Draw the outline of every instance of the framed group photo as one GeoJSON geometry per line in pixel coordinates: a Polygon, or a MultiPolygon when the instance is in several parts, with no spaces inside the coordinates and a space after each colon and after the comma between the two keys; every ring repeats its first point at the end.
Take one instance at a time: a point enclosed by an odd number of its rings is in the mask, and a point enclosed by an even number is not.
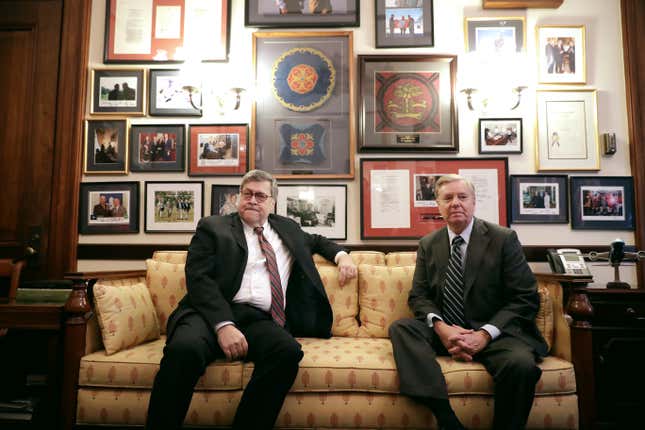
{"type": "Polygon", "coordinates": [[[361,151],[378,150],[407,151],[405,150],[445,151],[456,152],[459,148],[458,141],[457,110],[455,98],[455,84],[457,68],[457,56],[449,55],[359,55],[359,139],[361,151]]]}
{"type": "Polygon", "coordinates": [[[537,33],[538,81],[542,84],[586,84],[585,25],[566,26],[560,25],[539,25],[536,29],[537,33]]]}
{"type": "Polygon", "coordinates": [[[573,176],[570,178],[572,226],[573,229],[610,230],[634,230],[635,226],[634,195],[633,177],[589,176],[591,177],[573,176]]]}
{"type": "Polygon", "coordinates": [[[204,183],[197,181],[174,182],[156,181],[145,181],[145,196],[144,229],[146,233],[165,232],[194,232],[199,221],[203,216],[203,193],[204,183]]]}
{"type": "Polygon", "coordinates": [[[149,79],[150,83],[149,100],[149,114],[155,116],[202,116],[202,111],[201,82],[196,82],[194,77],[190,77],[178,70],[160,69],[154,69],[150,71],[149,79]]]}
{"type": "Polygon", "coordinates": [[[90,78],[92,99],[91,110],[91,114],[116,114],[145,115],[145,96],[146,82],[144,69],[92,69],[90,78]]]}
{"type": "Polygon", "coordinates": [[[568,209],[568,175],[511,175],[510,180],[510,220],[511,224],[528,223],[569,223],[568,209]]]}
{"type": "Polygon", "coordinates": [[[80,188],[79,234],[139,233],[139,182],[81,182],[80,188]]]}
{"type": "Polygon", "coordinates": [[[434,16],[433,0],[376,0],[375,21],[376,48],[415,47],[434,47],[434,16]]]}
{"type": "Polygon", "coordinates": [[[479,154],[520,154],[523,150],[523,139],[522,118],[479,118],[479,154]]]}
{"type": "Polygon", "coordinates": [[[211,187],[211,215],[226,215],[237,212],[237,208],[239,197],[239,185],[217,185],[213,184],[211,187]]]}
{"type": "Polygon", "coordinates": [[[282,0],[278,1],[246,0],[245,5],[245,26],[252,27],[277,28],[320,27],[359,27],[360,18],[359,14],[360,6],[359,0],[282,0]]]}
{"type": "Polygon", "coordinates": [[[142,124],[140,125],[131,125],[129,144],[130,152],[129,159],[131,172],[184,172],[185,160],[185,126],[172,124],[142,124]]]}
{"type": "Polygon", "coordinates": [[[193,176],[208,176],[223,175],[242,176],[248,171],[248,124],[236,124],[214,125],[199,124],[189,126],[189,160],[188,175],[193,176]]]}
{"type": "Polygon", "coordinates": [[[330,239],[345,240],[347,235],[347,190],[346,185],[281,185],[276,204],[276,213],[293,219],[301,226],[303,230],[309,233],[322,235],[330,239]]]}
{"type": "Polygon", "coordinates": [[[84,174],[127,174],[128,160],[128,140],[127,131],[128,123],[126,119],[113,119],[109,120],[97,119],[85,120],[84,147],[84,174]]]}
{"type": "Polygon", "coordinates": [[[526,33],[524,17],[477,17],[475,18],[466,18],[465,23],[465,30],[466,52],[475,52],[483,56],[513,54],[517,52],[522,52],[525,48],[526,33]]]}

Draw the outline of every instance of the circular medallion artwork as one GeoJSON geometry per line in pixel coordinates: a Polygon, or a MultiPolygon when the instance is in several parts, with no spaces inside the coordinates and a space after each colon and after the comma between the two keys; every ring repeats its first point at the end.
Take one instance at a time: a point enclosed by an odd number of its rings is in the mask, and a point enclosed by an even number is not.
{"type": "Polygon", "coordinates": [[[298,112],[309,112],[323,105],[330,97],[335,85],[336,72],[331,60],[324,55],[321,51],[311,48],[297,47],[284,52],[274,63],[272,70],[273,93],[280,104],[290,110],[298,112]]]}

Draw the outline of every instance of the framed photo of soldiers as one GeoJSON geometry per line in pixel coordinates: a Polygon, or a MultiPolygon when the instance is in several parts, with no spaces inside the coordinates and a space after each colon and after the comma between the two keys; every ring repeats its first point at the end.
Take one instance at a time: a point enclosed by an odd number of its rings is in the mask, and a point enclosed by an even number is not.
{"type": "Polygon", "coordinates": [[[145,181],[145,205],[144,220],[145,232],[149,233],[162,232],[195,232],[198,221],[203,217],[204,183],[200,181],[172,182],[153,181],[145,181]]]}

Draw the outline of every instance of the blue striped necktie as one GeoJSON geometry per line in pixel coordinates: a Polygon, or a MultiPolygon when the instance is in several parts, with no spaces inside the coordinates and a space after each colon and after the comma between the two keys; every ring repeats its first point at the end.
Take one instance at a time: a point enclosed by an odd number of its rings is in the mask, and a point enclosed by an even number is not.
{"type": "Polygon", "coordinates": [[[445,285],[443,291],[443,317],[445,322],[449,324],[455,324],[462,327],[466,327],[464,312],[464,290],[463,267],[463,259],[461,250],[461,246],[465,241],[461,236],[457,236],[452,240],[451,253],[446,274],[445,285]]]}
{"type": "Polygon", "coordinates": [[[265,257],[266,264],[270,279],[271,293],[272,298],[270,312],[272,317],[276,323],[281,326],[285,325],[284,297],[279,273],[275,253],[271,245],[263,234],[263,227],[255,227],[254,232],[258,235],[260,247],[265,257]]]}

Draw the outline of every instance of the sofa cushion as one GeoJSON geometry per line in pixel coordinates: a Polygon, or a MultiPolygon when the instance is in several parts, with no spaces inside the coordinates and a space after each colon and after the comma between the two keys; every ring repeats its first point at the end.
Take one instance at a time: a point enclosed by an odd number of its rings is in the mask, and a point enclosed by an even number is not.
{"type": "Polygon", "coordinates": [[[126,286],[106,285],[98,282],[94,285],[93,293],[95,308],[101,332],[102,341],[107,354],[113,354],[121,350],[135,346],[145,341],[159,338],[160,330],[156,312],[148,290],[144,282],[126,286]]]}
{"type": "Polygon", "coordinates": [[[171,263],[185,263],[187,256],[187,251],[154,251],[152,258],[153,260],[171,263]]]}
{"type": "Polygon", "coordinates": [[[159,320],[162,334],[166,334],[166,326],[168,317],[176,307],[179,301],[186,293],[185,263],[168,263],[149,259],[146,260],[147,270],[147,275],[146,280],[159,320]]]}
{"type": "Polygon", "coordinates": [[[364,264],[385,265],[385,255],[383,252],[375,251],[352,251],[348,254],[352,257],[353,262],[357,265],[364,264]]]}
{"type": "Polygon", "coordinates": [[[316,266],[320,275],[330,303],[332,307],[333,315],[332,335],[337,336],[356,336],[359,328],[357,319],[358,311],[358,280],[355,278],[346,283],[341,287],[338,282],[338,269],[334,266],[316,266]]]}
{"type": "Polygon", "coordinates": [[[386,265],[391,266],[401,266],[416,265],[416,261],[417,251],[411,251],[409,252],[394,252],[388,253],[385,257],[386,265]]]}

